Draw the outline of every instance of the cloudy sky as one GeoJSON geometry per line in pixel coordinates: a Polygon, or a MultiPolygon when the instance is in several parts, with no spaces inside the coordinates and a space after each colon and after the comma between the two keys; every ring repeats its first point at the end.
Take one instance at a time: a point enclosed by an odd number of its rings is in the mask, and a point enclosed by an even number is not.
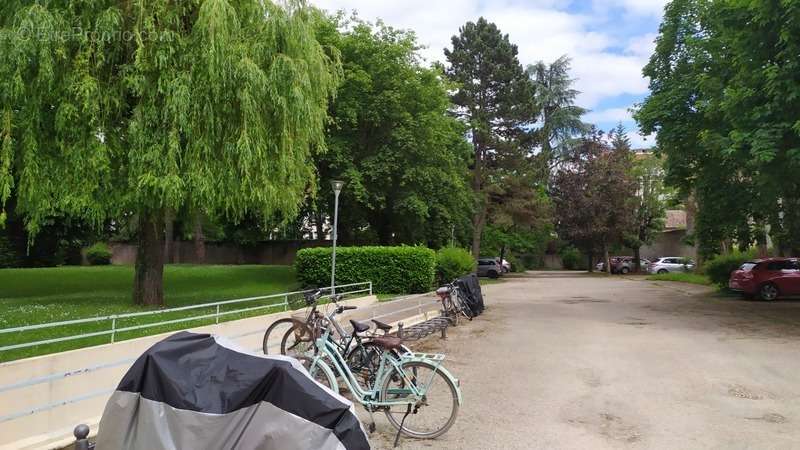
{"type": "Polygon", "coordinates": [[[427,47],[421,54],[429,61],[444,61],[443,49],[450,46],[450,39],[464,23],[482,16],[497,24],[519,48],[521,62],[525,65],[541,60],[549,62],[564,54],[572,57],[572,72],[580,92],[579,105],[592,110],[584,119],[607,131],[621,121],[629,129],[634,147],[651,146],[655,140],[639,136],[627,109],[643,98],[647,91],[647,81],[640,73],[653,49],[653,44],[666,0],[310,0],[313,4],[331,11],[343,9],[349,12],[356,10],[361,18],[371,21],[379,17],[391,26],[415,30],[421,43],[427,47]]]}

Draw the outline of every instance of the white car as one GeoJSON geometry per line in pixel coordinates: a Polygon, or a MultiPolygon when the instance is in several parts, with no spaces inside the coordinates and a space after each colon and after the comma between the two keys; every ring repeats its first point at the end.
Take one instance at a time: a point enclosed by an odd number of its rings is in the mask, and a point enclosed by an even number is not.
{"type": "Polygon", "coordinates": [[[654,260],[648,267],[648,272],[652,274],[662,274],[674,272],[689,272],[694,270],[696,264],[691,259],[682,257],[662,257],[654,260]]]}

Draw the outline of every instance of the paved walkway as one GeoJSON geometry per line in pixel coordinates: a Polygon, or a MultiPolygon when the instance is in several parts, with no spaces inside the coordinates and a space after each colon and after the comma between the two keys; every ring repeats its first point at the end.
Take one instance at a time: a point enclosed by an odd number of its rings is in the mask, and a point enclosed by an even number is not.
{"type": "MultiPolygon", "coordinates": [[[[762,303],[712,295],[706,287],[629,278],[550,272],[530,274],[528,278],[512,279],[484,288],[488,309],[480,319],[451,330],[447,342],[434,337],[421,344],[423,350],[447,353],[446,366],[461,379],[465,402],[457,422],[448,434],[435,441],[402,440],[402,449],[800,449],[800,301],[762,303]]],[[[384,418],[378,416],[378,431],[373,437],[374,448],[391,448],[392,430],[384,418]]]]}

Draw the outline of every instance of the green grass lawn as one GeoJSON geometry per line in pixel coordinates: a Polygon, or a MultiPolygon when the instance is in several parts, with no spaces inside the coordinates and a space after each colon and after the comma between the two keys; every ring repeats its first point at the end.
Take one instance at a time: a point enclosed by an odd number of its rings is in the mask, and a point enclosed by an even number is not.
{"type": "MultiPolygon", "coordinates": [[[[0,269],[0,329],[43,323],[145,311],[149,309],[133,305],[131,301],[133,270],[132,266],[106,266],[102,267],[68,267],[33,269],[0,269]]],[[[165,271],[165,301],[168,308],[291,291],[299,288],[292,268],[288,266],[217,266],[169,265],[165,271]]],[[[110,321],[94,322],[18,333],[0,334],[0,347],[8,345],[111,329],[110,321]]],[[[110,335],[105,335],[0,352],[0,362],[110,342],[110,335]]],[[[178,312],[123,319],[117,321],[118,328],[215,313],[215,306],[178,312]]],[[[122,340],[213,323],[214,318],[195,320],[119,333],[114,339],[122,340]]],[[[223,306],[221,311],[281,303],[283,299],[268,299],[236,305],[223,306]]],[[[265,309],[222,316],[221,321],[268,313],[278,308],[265,309]]]]}
{"type": "Polygon", "coordinates": [[[694,284],[710,286],[712,283],[710,279],[705,275],[693,273],[666,273],[664,274],[659,274],[648,276],[646,280],[663,281],[672,281],[689,283],[694,284]]]}

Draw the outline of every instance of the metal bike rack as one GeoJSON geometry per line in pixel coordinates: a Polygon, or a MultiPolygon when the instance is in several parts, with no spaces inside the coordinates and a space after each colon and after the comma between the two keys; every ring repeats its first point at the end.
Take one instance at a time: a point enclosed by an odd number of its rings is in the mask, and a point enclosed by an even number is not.
{"type": "Polygon", "coordinates": [[[408,327],[404,327],[403,323],[398,324],[398,329],[395,335],[405,341],[417,341],[425,338],[437,332],[441,332],[441,338],[446,340],[447,336],[446,331],[448,327],[454,324],[453,319],[444,315],[431,319],[408,327]]]}

